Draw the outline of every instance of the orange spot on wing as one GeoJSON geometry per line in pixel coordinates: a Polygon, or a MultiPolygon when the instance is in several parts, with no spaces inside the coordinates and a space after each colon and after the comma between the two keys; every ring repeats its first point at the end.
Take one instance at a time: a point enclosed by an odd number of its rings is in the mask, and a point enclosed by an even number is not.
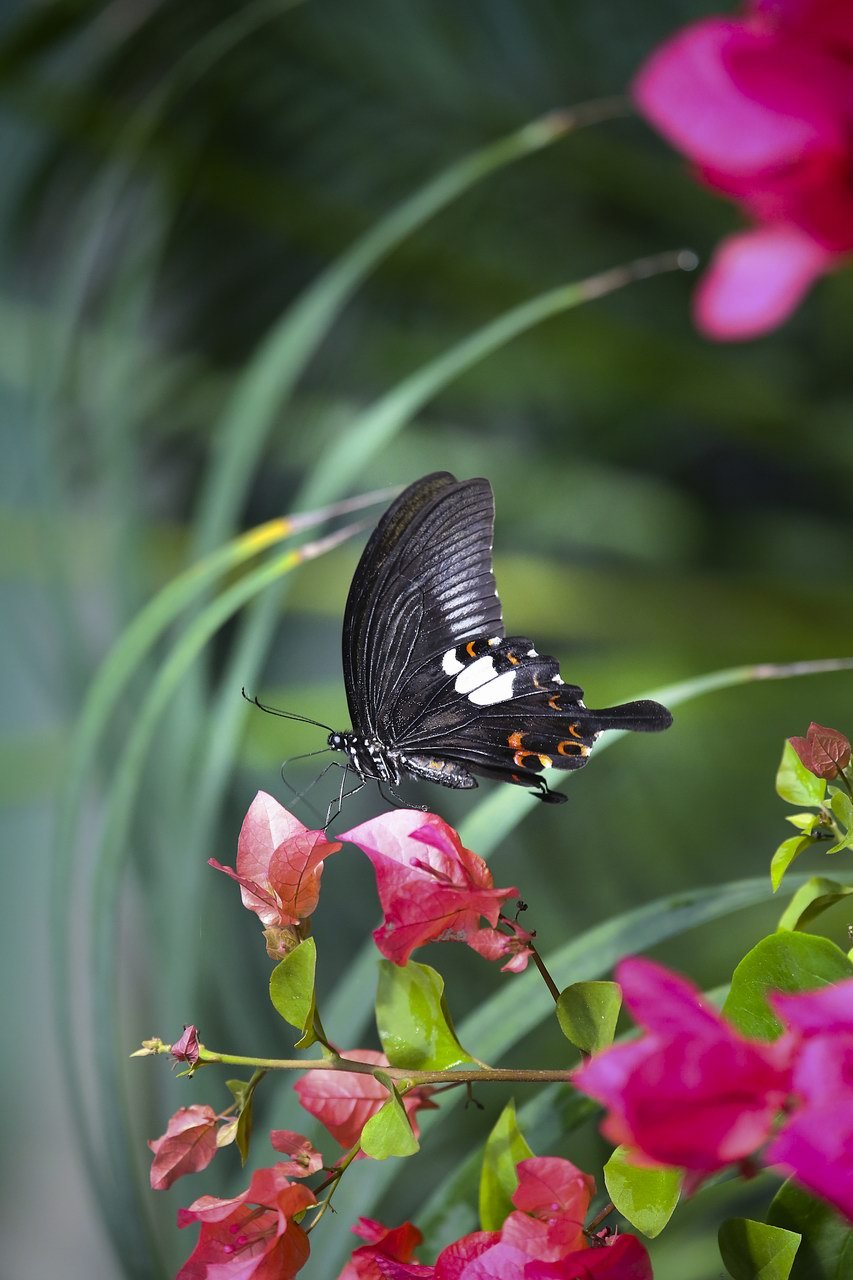
{"type": "Polygon", "coordinates": [[[558,699],[559,695],[555,694],[548,699],[548,705],[553,709],[557,711],[562,709],[559,703],[558,699]]]}
{"type": "Polygon", "coordinates": [[[538,757],[543,767],[551,767],[553,762],[551,757],[545,754],[539,754],[538,757]]]}
{"type": "Polygon", "coordinates": [[[576,721],[568,726],[568,730],[570,734],[574,737],[578,738],[582,738],[583,736],[582,732],[581,732],[576,721]]]}
{"type": "Polygon", "coordinates": [[[472,659],[476,657],[475,651],[476,641],[472,641],[468,642],[466,646],[466,651],[472,659]]]}
{"type": "Polygon", "coordinates": [[[510,748],[516,749],[520,749],[523,736],[523,732],[519,731],[515,731],[507,738],[507,743],[510,748]]]}
{"type": "Polygon", "coordinates": [[[519,665],[519,659],[512,653],[507,653],[506,656],[509,662],[513,665],[519,665]]]}

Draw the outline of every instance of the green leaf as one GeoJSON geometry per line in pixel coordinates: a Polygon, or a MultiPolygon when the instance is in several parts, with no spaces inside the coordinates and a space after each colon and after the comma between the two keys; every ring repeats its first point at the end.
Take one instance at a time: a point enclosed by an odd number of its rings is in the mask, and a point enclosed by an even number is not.
{"type": "Polygon", "coordinates": [[[591,1054],[609,1046],[613,1041],[622,1000],[621,991],[617,983],[609,981],[585,981],[571,984],[560,993],[556,1008],[556,1015],[561,1029],[568,1040],[583,1052],[591,1054]]]}
{"type": "Polygon", "coordinates": [[[771,883],[774,893],[778,888],[787,870],[797,857],[816,842],[808,836],[794,836],[788,838],[779,845],[772,858],[770,866],[771,883]]]}
{"type": "Polygon", "coordinates": [[[729,1275],[735,1280],[788,1280],[801,1239],[798,1232],[743,1218],[732,1218],[721,1224],[718,1235],[720,1253],[729,1275]]]}
{"type": "Polygon", "coordinates": [[[789,1180],[783,1184],[770,1206],[767,1216],[769,1223],[801,1235],[802,1239],[789,1280],[850,1280],[853,1275],[853,1227],[828,1205],[812,1196],[789,1180]]]}
{"type": "Polygon", "coordinates": [[[401,1098],[393,1081],[382,1073],[376,1071],[375,1075],[389,1090],[389,1097],[376,1114],[371,1117],[363,1127],[361,1137],[361,1147],[365,1154],[376,1160],[383,1160],[392,1156],[405,1157],[413,1154],[420,1148],[401,1098]]]}
{"type": "Polygon", "coordinates": [[[234,1141],[240,1153],[241,1163],[245,1165],[248,1155],[253,1123],[253,1102],[255,1091],[263,1073],[257,1073],[247,1082],[234,1079],[225,1082],[237,1103],[238,1113],[235,1124],[234,1141]]]}
{"type": "Polygon", "coordinates": [[[379,966],[379,980],[376,1005],[376,1022],[381,1043],[391,1066],[422,1070],[444,1070],[475,1061],[458,1041],[444,997],[444,981],[440,974],[429,966],[410,961],[406,966],[398,966],[383,959],[379,966]]]}
{"type": "Polygon", "coordinates": [[[827,854],[834,854],[848,847],[853,847],[853,802],[845,792],[832,788],[833,792],[830,802],[830,807],[836,820],[846,828],[846,834],[834,845],[826,850],[827,854]]]}
{"type": "Polygon", "coordinates": [[[734,972],[730,991],[722,1012],[745,1036],[771,1041],[782,1033],[783,1027],[772,1011],[766,998],[768,992],[777,991],[792,993],[812,990],[849,977],[853,974],[853,964],[835,944],[824,938],[799,932],[787,931],[776,933],[762,939],[740,962],[734,972]]]}
{"type": "Polygon", "coordinates": [[[301,1033],[296,1047],[305,1048],[314,1043],[317,1037],[314,1031],[314,1022],[316,1009],[315,998],[316,945],[314,938],[306,938],[278,964],[270,976],[269,987],[271,1001],[281,1017],[301,1033]]]}
{"type": "Polygon", "coordinates": [[[810,834],[813,830],[821,821],[821,817],[820,813],[804,812],[786,816],[785,821],[791,824],[806,834],[810,834]]]}
{"type": "Polygon", "coordinates": [[[824,877],[813,877],[798,889],[793,896],[790,903],[782,915],[777,926],[777,931],[803,929],[827,909],[853,893],[853,888],[824,877]]]}
{"type": "Polygon", "coordinates": [[[604,1167],[604,1180],[610,1198],[617,1209],[627,1220],[647,1237],[654,1238],[662,1231],[671,1217],[679,1200],[684,1172],[676,1168],[644,1167],[631,1163],[628,1157],[630,1148],[621,1145],[614,1151],[604,1167]]]}
{"type": "Polygon", "coordinates": [[[481,1229],[485,1231],[498,1231],[513,1208],[511,1196],[519,1183],[515,1165],[534,1154],[518,1127],[514,1101],[510,1100],[504,1108],[489,1136],[484,1149],[479,1184],[479,1212],[481,1229]]]}
{"type": "Polygon", "coordinates": [[[815,806],[821,804],[824,798],[826,787],[825,780],[817,777],[807,770],[788,741],[785,741],[782,758],[776,775],[776,790],[781,798],[792,804],[815,806]]]}

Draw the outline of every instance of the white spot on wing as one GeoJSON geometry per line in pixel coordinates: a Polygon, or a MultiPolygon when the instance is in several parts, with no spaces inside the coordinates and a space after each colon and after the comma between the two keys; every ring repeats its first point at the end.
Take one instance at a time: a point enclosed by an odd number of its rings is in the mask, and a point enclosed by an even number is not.
{"type": "Polygon", "coordinates": [[[442,660],[442,667],[445,673],[450,676],[456,675],[463,670],[464,664],[457,659],[455,648],[446,652],[442,660]]]}
{"type": "Polygon", "coordinates": [[[469,701],[477,705],[485,706],[503,702],[511,699],[516,675],[515,671],[509,671],[478,685],[469,695],[469,701]]]}
{"type": "Polygon", "coordinates": [[[488,639],[488,643],[490,647],[494,647],[500,645],[500,637],[494,637],[488,639]]]}
{"type": "Polygon", "coordinates": [[[494,662],[492,658],[487,655],[476,660],[459,674],[455,683],[455,690],[462,694],[466,694],[488,681],[492,680],[495,674],[494,662]]]}
{"type": "Polygon", "coordinates": [[[527,656],[532,657],[539,656],[535,648],[532,648],[527,651],[527,656]]]}
{"type": "Polygon", "coordinates": [[[552,682],[561,685],[565,682],[559,674],[552,677],[552,682]]]}

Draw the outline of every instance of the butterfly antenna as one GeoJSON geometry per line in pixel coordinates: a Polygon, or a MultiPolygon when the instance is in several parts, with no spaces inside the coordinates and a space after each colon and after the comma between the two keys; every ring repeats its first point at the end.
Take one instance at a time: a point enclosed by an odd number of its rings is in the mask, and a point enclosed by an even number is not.
{"type": "Polygon", "coordinates": [[[263,703],[255,696],[248,696],[244,686],[241,690],[242,697],[248,702],[266,713],[298,722],[310,724],[333,733],[333,727],[305,716],[275,708],[263,703]]]}

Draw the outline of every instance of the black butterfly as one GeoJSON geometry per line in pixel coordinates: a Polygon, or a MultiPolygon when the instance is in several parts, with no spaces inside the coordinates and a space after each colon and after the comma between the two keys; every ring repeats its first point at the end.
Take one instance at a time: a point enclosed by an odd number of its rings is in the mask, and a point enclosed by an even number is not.
{"type": "Polygon", "coordinates": [[[606,729],[660,731],[671,725],[671,713],[653,700],[637,701],[599,711],[585,707],[582,688],[562,682],[557,659],[538,654],[530,639],[506,636],[491,561],[495,504],[489,481],[481,478],[460,482],[447,472],[437,472],[420,479],[402,493],[383,516],[365,548],[351,584],[343,623],[343,671],[353,731],[329,733],[328,747],[345,752],[361,783],[370,778],[393,785],[409,775],[460,790],[478,786],[475,774],[509,783],[534,786],[540,799],[557,804],[568,797],[550,789],[540,772],[549,767],[571,770],[584,766],[597,735],[606,729]]]}

